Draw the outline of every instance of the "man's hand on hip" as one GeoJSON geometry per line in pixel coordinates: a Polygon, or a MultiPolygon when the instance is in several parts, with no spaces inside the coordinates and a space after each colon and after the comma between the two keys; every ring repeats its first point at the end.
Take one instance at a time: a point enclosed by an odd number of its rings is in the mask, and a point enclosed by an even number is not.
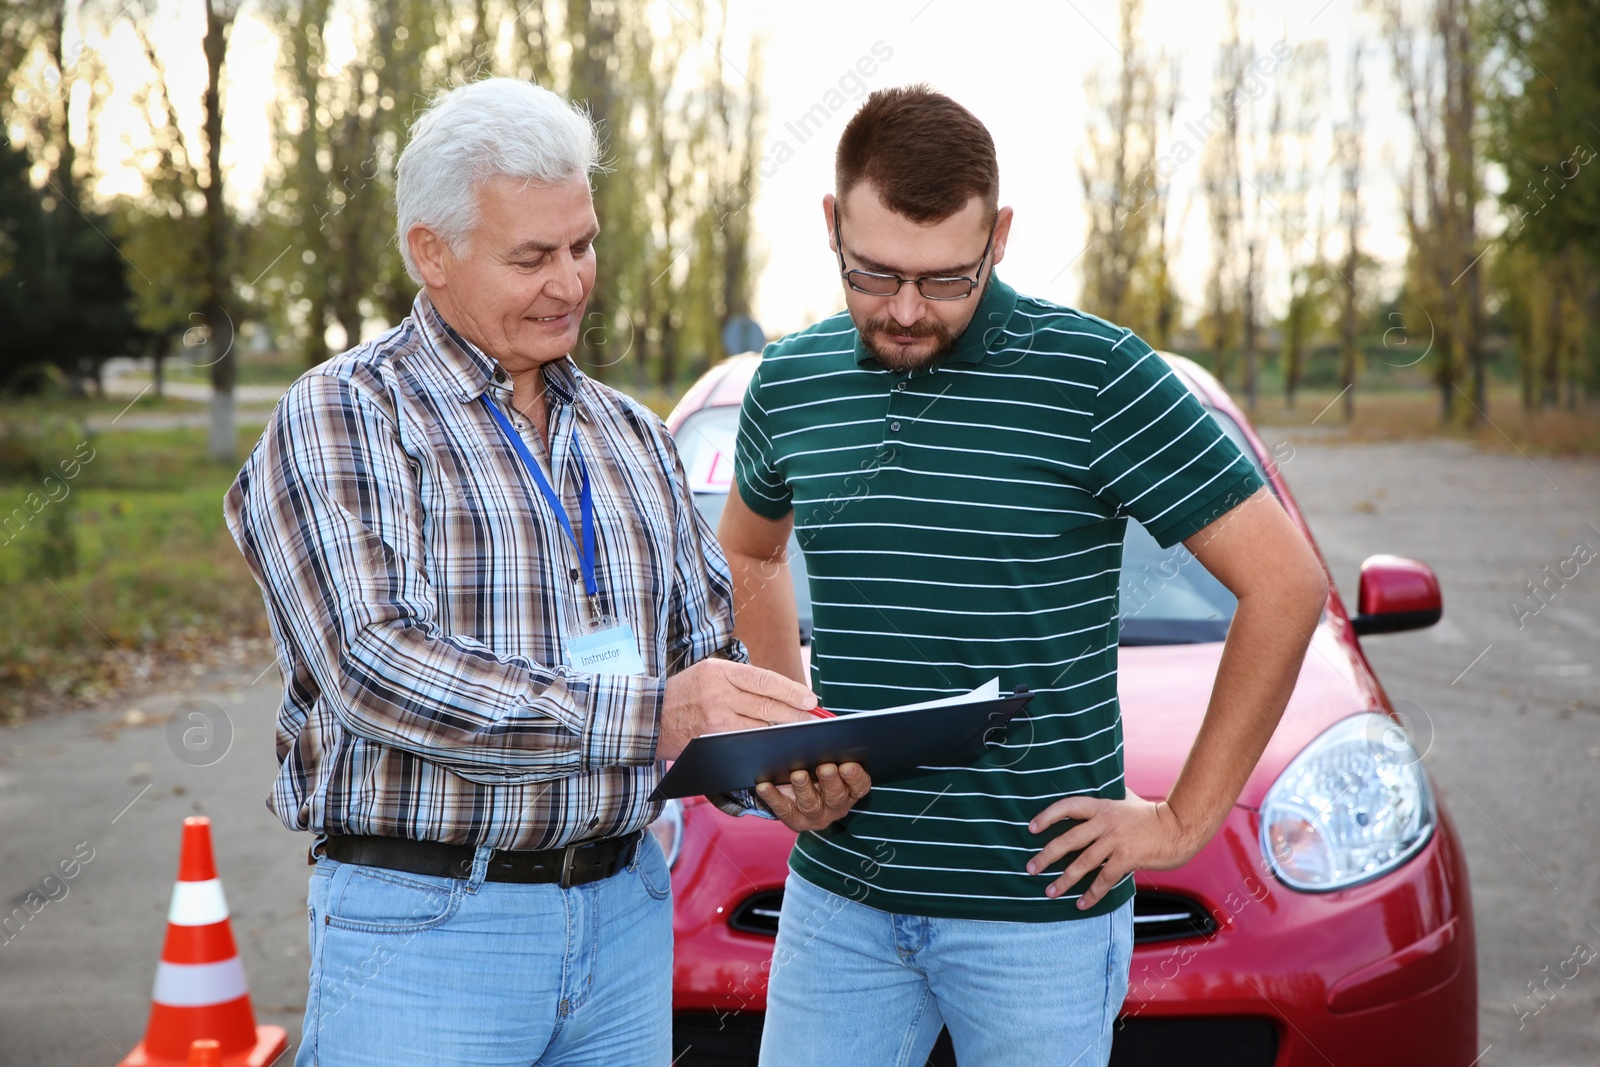
{"type": "Polygon", "coordinates": [[[1047,896],[1058,897],[1098,867],[1101,871],[1077,903],[1080,910],[1092,907],[1133,870],[1169,870],[1187,862],[1200,848],[1166,802],[1154,803],[1134,796],[1120,801],[1074,795],[1058,801],[1037,814],[1028,826],[1036,835],[1061,820],[1082,820],[1051,841],[1026,864],[1029,874],[1037,873],[1073,851],[1081,852],[1046,889],[1047,896]]]}
{"type": "Polygon", "coordinates": [[[773,671],[718,658],[706,658],[667,679],[658,741],[657,758],[676,759],[690,740],[703,734],[761,727],[783,723],[805,721],[818,701],[808,688],[773,671]]]}

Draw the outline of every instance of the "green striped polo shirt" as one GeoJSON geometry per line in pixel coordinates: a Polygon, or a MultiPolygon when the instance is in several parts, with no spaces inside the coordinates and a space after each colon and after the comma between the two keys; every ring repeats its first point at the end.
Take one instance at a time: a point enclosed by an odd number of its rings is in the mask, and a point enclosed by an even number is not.
{"type": "Polygon", "coordinates": [[[1251,465],[1160,357],[1130,331],[1062,306],[1023,296],[994,278],[958,344],[932,367],[907,374],[886,369],[866,352],[847,312],[769,345],[742,404],[736,459],[738,491],[752,511],[774,520],[791,513],[808,568],[813,609],[812,685],[823,705],[843,715],[966,692],[998,675],[1003,693],[1023,684],[1036,695],[1024,714],[970,766],[924,766],[915,776],[878,784],[847,817],[821,832],[802,833],[790,859],[794,872],[829,891],[896,913],[1006,921],[1049,921],[1103,915],[1132,897],[1131,876],[1086,912],[1075,906],[1090,877],[1053,901],[1043,891],[1071,857],[1034,876],[1023,865],[1064,823],[1034,836],[1026,823],[1049,803],[1068,795],[1124,797],[1122,735],[1116,684],[1119,576],[1126,519],[1137,519],[1166,548],[1198,531],[1262,486],[1251,465]]]}

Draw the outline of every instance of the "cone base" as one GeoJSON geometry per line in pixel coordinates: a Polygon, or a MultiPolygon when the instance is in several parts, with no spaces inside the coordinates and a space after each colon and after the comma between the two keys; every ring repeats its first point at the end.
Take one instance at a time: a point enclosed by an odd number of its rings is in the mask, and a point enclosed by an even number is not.
{"type": "MultiPolygon", "coordinates": [[[[256,1043],[253,1049],[226,1056],[222,1059],[223,1067],[268,1067],[288,1050],[287,1032],[284,1028],[275,1026],[256,1026],[256,1043]]],[[[145,1044],[142,1040],[117,1067],[187,1067],[187,1059],[152,1058],[145,1050],[145,1044]]]]}

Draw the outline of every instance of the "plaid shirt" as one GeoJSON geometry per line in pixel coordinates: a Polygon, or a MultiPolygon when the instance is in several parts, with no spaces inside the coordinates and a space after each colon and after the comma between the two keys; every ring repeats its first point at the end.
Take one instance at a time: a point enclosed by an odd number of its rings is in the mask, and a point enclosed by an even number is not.
{"type": "Polygon", "coordinates": [[[567,359],[546,365],[550,453],[511,405],[511,384],[497,364],[446,325],[423,293],[396,329],[309,372],[291,386],[225,500],[225,519],[264,595],[286,689],[278,717],[279,774],[268,805],[291,829],[533,849],[632,832],[660,814],[648,796],[658,782],[657,732],[666,677],[705,657],[746,658],[732,635],[732,586],[722,551],[693,503],[681,463],[662,422],[640,404],[583,376],[567,359]],[[577,433],[593,487],[600,609],[632,626],[648,673],[637,677],[578,673],[565,666],[567,639],[584,632],[587,604],[576,548],[479,397],[485,393],[504,410],[540,460],[577,526],[580,478],[570,439],[577,433]]]}

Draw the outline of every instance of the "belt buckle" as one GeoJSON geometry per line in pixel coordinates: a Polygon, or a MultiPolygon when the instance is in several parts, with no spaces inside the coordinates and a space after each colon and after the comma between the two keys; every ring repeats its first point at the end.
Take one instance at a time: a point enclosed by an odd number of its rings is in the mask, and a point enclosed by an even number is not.
{"type": "Polygon", "coordinates": [[[558,886],[563,889],[572,888],[573,884],[571,877],[577,845],[570,845],[563,848],[558,886]]]}

